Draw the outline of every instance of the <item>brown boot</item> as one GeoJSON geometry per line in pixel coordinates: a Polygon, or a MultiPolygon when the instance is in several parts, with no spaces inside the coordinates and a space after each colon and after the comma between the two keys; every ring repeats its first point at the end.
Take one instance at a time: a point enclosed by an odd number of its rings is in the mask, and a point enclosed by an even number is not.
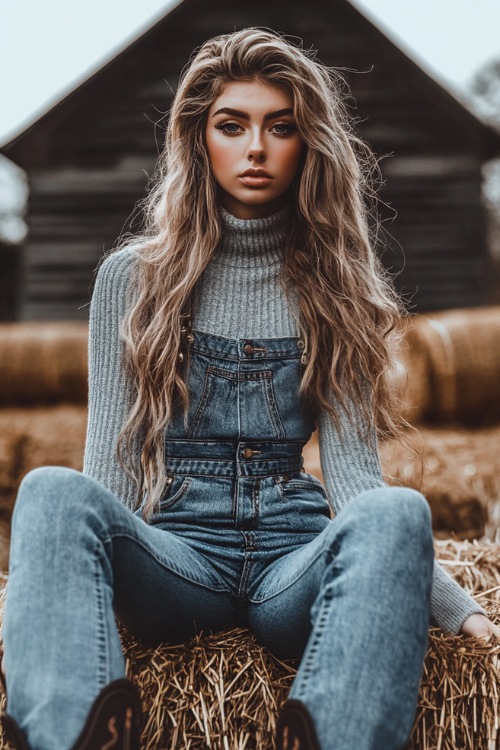
{"type": "Polygon", "coordinates": [[[311,716],[304,704],[297,700],[291,699],[284,703],[279,713],[277,722],[276,733],[276,750],[320,750],[320,746],[317,738],[313,721],[311,716]]]}
{"type": "MultiPolygon", "coordinates": [[[[76,742],[70,750],[139,750],[142,719],[141,703],[137,687],[129,680],[125,678],[120,678],[108,684],[99,694],[92,705],[83,728],[76,742]]],[[[12,717],[4,712],[0,718],[5,737],[13,746],[17,750],[30,750],[25,738],[19,727],[12,717]]]]}

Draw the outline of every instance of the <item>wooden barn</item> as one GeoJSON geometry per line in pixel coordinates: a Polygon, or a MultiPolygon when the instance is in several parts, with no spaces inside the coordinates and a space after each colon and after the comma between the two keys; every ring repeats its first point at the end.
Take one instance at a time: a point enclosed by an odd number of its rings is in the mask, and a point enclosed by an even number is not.
{"type": "Polygon", "coordinates": [[[28,213],[29,235],[24,248],[17,316],[21,319],[86,319],[96,265],[104,250],[111,248],[122,229],[137,229],[137,207],[162,145],[166,115],[182,69],[193,49],[213,35],[251,26],[267,27],[303,39],[305,47],[315,47],[322,62],[343,68],[358,106],[354,113],[359,119],[359,133],[378,155],[392,154],[381,161],[384,183],[379,195],[390,208],[383,211],[384,225],[393,238],[382,259],[397,275],[396,283],[417,311],[481,305],[492,301],[491,272],[481,194],[481,165],[500,151],[500,135],[486,126],[406,55],[347,0],[292,0],[270,4],[267,0],[216,1],[184,0],[109,62],[1,149],[2,153],[27,171],[30,188],[28,213]]]}

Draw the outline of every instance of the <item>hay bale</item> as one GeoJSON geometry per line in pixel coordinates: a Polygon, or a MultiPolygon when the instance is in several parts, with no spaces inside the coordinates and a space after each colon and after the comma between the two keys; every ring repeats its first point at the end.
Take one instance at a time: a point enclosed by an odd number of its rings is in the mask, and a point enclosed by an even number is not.
{"type": "MultiPolygon", "coordinates": [[[[276,715],[287,694],[295,673],[294,666],[277,661],[247,630],[236,629],[213,635],[201,636],[179,646],[161,645],[153,649],[146,647],[120,626],[119,630],[126,659],[128,676],[138,685],[146,717],[141,746],[143,750],[230,750],[272,750],[276,715]]],[[[469,636],[444,634],[439,628],[431,627],[420,688],[417,712],[408,749],[414,750],[499,750],[498,693],[500,674],[500,640],[492,637],[487,644],[469,636]]],[[[500,625],[500,547],[486,541],[462,542],[449,540],[435,542],[435,556],[476,597],[494,622],[500,625]]],[[[0,750],[8,747],[0,733],[0,750]]],[[[3,616],[3,595],[0,604],[0,622],[3,616]]],[[[5,696],[1,695],[0,706],[5,706],[5,696]]]]}
{"type": "Polygon", "coordinates": [[[404,336],[395,352],[396,368],[389,378],[390,387],[396,392],[400,402],[402,415],[411,425],[425,420],[432,413],[433,405],[432,401],[431,384],[430,360],[423,341],[416,333],[418,316],[413,316],[406,325],[404,336]]]}
{"type": "Polygon", "coordinates": [[[487,609],[489,604],[495,607],[500,606],[500,545],[485,539],[464,540],[460,541],[451,539],[441,540],[434,539],[435,556],[438,561],[454,578],[462,586],[487,609]]]}
{"type": "Polygon", "coordinates": [[[59,402],[85,403],[87,399],[87,352],[88,324],[84,322],[75,322],[20,322],[0,324],[0,379],[2,383],[0,401],[1,405],[14,405],[47,404],[59,402]]]}
{"type": "Polygon", "coordinates": [[[436,536],[449,537],[452,533],[460,539],[485,537],[493,541],[500,541],[500,453],[498,449],[500,442],[500,426],[478,429],[466,429],[462,427],[420,427],[416,430],[412,430],[404,435],[404,442],[394,440],[381,445],[380,454],[386,481],[391,484],[409,486],[422,492],[428,500],[432,511],[434,532],[436,536]]]}
{"type": "MultiPolygon", "coordinates": [[[[422,360],[421,368],[430,391],[429,400],[420,418],[436,421],[456,421],[466,424],[491,423],[500,420],[500,397],[498,387],[500,371],[500,306],[494,307],[447,311],[415,316],[412,320],[407,338],[411,353],[410,361],[413,366],[416,361],[422,360]]],[[[414,377],[422,379],[422,373],[417,371],[414,377]]],[[[409,371],[409,380],[414,374],[409,371]]]]}
{"type": "Polygon", "coordinates": [[[408,750],[499,750],[500,738],[498,719],[498,686],[500,682],[500,641],[493,636],[494,642],[482,644],[475,639],[461,636],[447,636],[432,627],[429,634],[429,644],[420,685],[420,692],[417,713],[408,750]]]}
{"type": "Polygon", "coordinates": [[[216,750],[256,749],[272,748],[277,712],[286,698],[296,672],[294,668],[279,661],[260,645],[248,630],[236,629],[213,635],[201,636],[179,646],[163,644],[152,650],[147,648],[120,627],[120,632],[127,662],[127,674],[138,684],[147,718],[142,739],[142,748],[150,750],[161,748],[180,749],[189,748],[193,750],[210,747],[216,750]]]}
{"type": "MultiPolygon", "coordinates": [[[[496,750],[500,749],[499,696],[500,674],[500,639],[493,636],[487,644],[469,636],[444,634],[439,628],[431,627],[419,694],[418,708],[408,750],[496,750]]],[[[484,608],[491,620],[500,625],[500,546],[485,540],[464,541],[444,540],[435,542],[435,557],[461,585],[465,586],[484,608]]]]}
{"type": "Polygon", "coordinates": [[[7,570],[9,545],[11,515],[20,482],[25,474],[32,469],[44,465],[58,465],[67,466],[81,471],[83,466],[83,455],[86,429],[87,411],[85,406],[71,405],[58,405],[51,407],[35,407],[30,409],[8,408],[0,410],[0,569],[7,570]]]}

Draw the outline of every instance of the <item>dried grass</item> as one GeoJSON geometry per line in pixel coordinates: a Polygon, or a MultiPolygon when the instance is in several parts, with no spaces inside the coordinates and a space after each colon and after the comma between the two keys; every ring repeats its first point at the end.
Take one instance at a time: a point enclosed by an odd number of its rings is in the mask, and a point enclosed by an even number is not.
{"type": "Polygon", "coordinates": [[[252,750],[272,748],[276,717],[279,707],[285,700],[295,673],[292,667],[280,662],[258,643],[248,630],[238,629],[198,638],[179,646],[161,645],[153,650],[148,649],[121,629],[128,674],[138,684],[147,716],[147,722],[143,732],[142,748],[149,750],[163,748],[171,750],[209,748],[216,750],[252,750]]]}
{"type": "Polygon", "coordinates": [[[44,465],[56,465],[67,466],[78,470],[82,470],[87,414],[86,406],[70,405],[55,405],[50,407],[16,408],[8,408],[0,409],[0,569],[7,569],[8,559],[11,515],[20,482],[25,474],[32,469],[44,465]]]}
{"type": "Polygon", "coordinates": [[[401,360],[408,372],[409,386],[405,399],[409,421],[457,421],[463,424],[481,424],[492,423],[500,419],[500,398],[498,384],[500,369],[500,306],[482,308],[444,311],[413,316],[406,334],[407,348],[401,351],[401,360]]]}
{"type": "MultiPolygon", "coordinates": [[[[500,750],[500,640],[493,636],[488,643],[463,635],[456,636],[445,634],[438,628],[430,627],[429,644],[424,664],[417,713],[409,746],[410,750],[500,750]]],[[[484,608],[491,620],[500,626],[500,546],[485,540],[464,541],[436,540],[435,545],[436,557],[452,576],[474,596],[484,608]]]]}
{"type": "MultiPolygon", "coordinates": [[[[429,646],[426,657],[421,681],[419,702],[414,727],[409,745],[409,750],[498,750],[500,746],[499,719],[500,653],[500,641],[484,643],[472,638],[459,636],[447,636],[433,628],[429,635],[429,646]]],[[[497,607],[497,622],[500,611],[497,607]]]]}
{"type": "Polygon", "coordinates": [[[87,398],[87,354],[88,324],[84,322],[16,322],[0,324],[0,379],[2,383],[0,401],[1,405],[13,405],[46,404],[60,402],[85,403],[87,398]]]}
{"type": "Polygon", "coordinates": [[[500,545],[485,539],[463,540],[462,541],[450,539],[443,540],[435,539],[434,544],[436,560],[447,569],[451,576],[487,609],[488,605],[492,605],[495,611],[500,605],[500,545]]]}
{"type": "Polygon", "coordinates": [[[484,536],[492,541],[500,541],[500,426],[478,429],[466,429],[457,425],[448,427],[422,427],[408,432],[405,437],[406,444],[399,441],[392,441],[382,445],[380,450],[383,469],[388,482],[412,487],[422,492],[428,500],[432,511],[435,536],[448,537],[453,534],[460,538],[480,538],[484,536]]]}
{"type": "MultiPolygon", "coordinates": [[[[295,673],[294,668],[277,660],[246,630],[238,629],[207,636],[200,636],[185,644],[173,646],[163,644],[154,649],[147,648],[120,627],[128,674],[138,685],[147,717],[142,739],[143,750],[272,750],[276,715],[287,694],[295,673]]],[[[500,750],[499,713],[500,659],[500,641],[494,637],[486,643],[471,637],[445,634],[440,628],[431,627],[421,683],[417,712],[408,750],[500,750]]],[[[492,620],[500,625],[500,547],[487,541],[435,540],[435,557],[483,606],[492,620]]],[[[8,747],[0,734],[0,750],[8,747]]]]}

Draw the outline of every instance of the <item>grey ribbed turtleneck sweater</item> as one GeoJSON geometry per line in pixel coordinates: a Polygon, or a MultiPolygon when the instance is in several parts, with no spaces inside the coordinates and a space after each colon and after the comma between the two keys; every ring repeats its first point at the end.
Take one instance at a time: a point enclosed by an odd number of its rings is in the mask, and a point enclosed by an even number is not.
{"type": "MultiPolygon", "coordinates": [[[[212,259],[195,288],[192,311],[193,329],[232,338],[261,338],[298,336],[298,307],[296,299],[287,299],[279,281],[280,266],[290,219],[290,207],[286,206],[269,216],[259,219],[245,220],[237,218],[221,208],[223,234],[212,259]]],[[[112,491],[127,507],[134,508],[136,499],[135,487],[115,459],[115,447],[118,435],[132,401],[131,391],[121,366],[122,343],[119,334],[119,326],[126,309],[128,286],[137,257],[133,249],[126,248],[109,256],[99,268],[90,309],[89,346],[89,414],[83,471],[112,491]]],[[[318,431],[321,463],[327,492],[336,515],[353,498],[362,491],[384,486],[374,434],[368,442],[363,441],[345,418],[338,431],[329,415],[321,413],[318,431]]],[[[458,633],[463,622],[471,613],[485,613],[478,603],[435,561],[431,601],[431,617],[445,631],[458,633]]]]}

